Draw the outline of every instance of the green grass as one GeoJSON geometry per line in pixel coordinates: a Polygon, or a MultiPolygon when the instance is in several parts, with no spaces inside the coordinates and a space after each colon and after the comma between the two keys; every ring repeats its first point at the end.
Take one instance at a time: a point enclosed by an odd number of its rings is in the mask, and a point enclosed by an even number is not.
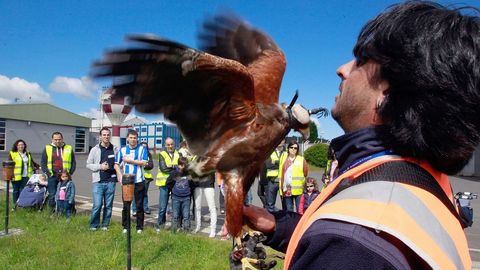
{"type": "MultiPolygon", "coordinates": [[[[51,217],[47,211],[39,212],[28,209],[17,209],[16,213],[10,211],[9,228],[18,228],[23,230],[22,234],[0,238],[0,269],[7,269],[120,269],[126,269],[126,235],[121,233],[121,224],[112,221],[109,231],[88,231],[89,215],[83,214],[76,215],[68,223],[64,217],[51,217]]],[[[166,269],[170,270],[183,269],[229,269],[228,256],[231,249],[231,241],[223,241],[213,240],[205,237],[181,233],[174,234],[168,231],[163,231],[158,234],[150,227],[146,227],[144,233],[139,235],[132,230],[132,266],[138,269],[166,269]]],[[[5,223],[5,197],[2,193],[0,197],[0,231],[4,231],[5,223]]],[[[274,268],[281,269],[281,263],[274,268]]],[[[273,252],[270,248],[269,252],[273,252]]]]}

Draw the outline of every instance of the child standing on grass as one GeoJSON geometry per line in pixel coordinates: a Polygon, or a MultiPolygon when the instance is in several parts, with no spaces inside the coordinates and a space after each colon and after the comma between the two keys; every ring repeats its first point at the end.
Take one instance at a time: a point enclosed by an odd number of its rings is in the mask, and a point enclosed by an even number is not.
{"type": "Polygon", "coordinates": [[[180,157],[178,160],[178,168],[173,172],[170,175],[167,179],[167,185],[172,188],[172,206],[173,214],[172,231],[176,231],[180,226],[180,220],[182,220],[182,226],[184,231],[188,231],[190,227],[190,209],[192,189],[192,182],[191,178],[188,174],[187,168],[188,162],[185,157],[180,157]]]}
{"type": "Polygon", "coordinates": [[[68,218],[70,218],[72,214],[74,208],[75,196],[75,186],[68,171],[64,169],[60,174],[60,181],[57,186],[57,190],[55,200],[56,198],[57,213],[64,215],[68,218]]]}
{"type": "Polygon", "coordinates": [[[308,207],[313,201],[318,196],[319,192],[316,180],[312,177],[308,177],[305,182],[304,188],[304,192],[301,196],[299,206],[299,214],[303,215],[305,211],[306,211],[308,207]]]}

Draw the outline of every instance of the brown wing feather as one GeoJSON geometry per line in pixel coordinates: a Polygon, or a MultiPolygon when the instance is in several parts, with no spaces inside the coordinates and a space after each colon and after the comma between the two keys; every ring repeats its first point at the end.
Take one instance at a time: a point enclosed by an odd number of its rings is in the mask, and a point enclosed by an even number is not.
{"type": "Polygon", "coordinates": [[[286,65],[286,61],[282,52],[271,38],[263,32],[249,26],[248,23],[233,14],[220,14],[208,20],[204,23],[202,31],[199,35],[202,49],[209,53],[238,61],[246,66],[249,72],[254,78],[255,88],[254,92],[256,102],[267,104],[274,103],[278,103],[279,91],[286,65]]]}
{"type": "Polygon", "coordinates": [[[210,141],[234,126],[247,122],[254,118],[256,110],[253,93],[253,79],[244,65],[236,61],[222,58],[196,50],[180,44],[148,35],[144,37],[136,36],[133,40],[145,46],[126,50],[117,50],[107,53],[103,60],[95,64],[94,77],[113,76],[116,95],[131,96],[137,111],[151,113],[164,113],[166,118],[177,124],[183,135],[197,154],[202,155],[206,148],[205,142],[210,141]]]}

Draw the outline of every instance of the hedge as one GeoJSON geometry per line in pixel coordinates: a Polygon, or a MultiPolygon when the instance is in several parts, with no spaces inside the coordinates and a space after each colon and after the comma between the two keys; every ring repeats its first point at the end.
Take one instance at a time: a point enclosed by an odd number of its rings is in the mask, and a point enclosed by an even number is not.
{"type": "Polygon", "coordinates": [[[319,143],[314,145],[309,148],[304,152],[304,156],[308,163],[313,165],[319,167],[325,168],[327,163],[327,158],[328,144],[319,143]]]}

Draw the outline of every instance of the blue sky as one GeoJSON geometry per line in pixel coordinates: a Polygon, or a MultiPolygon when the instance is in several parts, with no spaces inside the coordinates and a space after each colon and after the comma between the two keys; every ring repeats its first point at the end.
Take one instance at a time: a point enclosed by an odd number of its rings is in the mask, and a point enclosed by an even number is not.
{"type": "MultiPolygon", "coordinates": [[[[339,79],[335,73],[336,67],[352,59],[352,49],[360,29],[366,22],[388,6],[398,1],[378,0],[310,1],[116,1],[7,1],[0,1],[0,103],[27,102],[48,102],[70,111],[91,117],[95,116],[98,109],[100,90],[107,82],[89,80],[90,64],[100,58],[104,50],[125,45],[124,35],[134,33],[151,33],[180,42],[193,47],[197,46],[196,34],[199,26],[205,15],[212,14],[224,8],[233,11],[256,27],[268,33],[284,51],[287,59],[287,68],[280,93],[280,101],[290,102],[296,88],[301,93],[297,102],[308,108],[322,106],[330,109],[338,92],[339,79]]],[[[334,120],[330,117],[320,119],[320,136],[331,139],[344,133],[334,120]]],[[[479,6],[478,0],[460,1],[438,1],[444,4],[462,4],[479,6]]],[[[141,115],[150,121],[159,120],[161,116],[141,115]]]]}

